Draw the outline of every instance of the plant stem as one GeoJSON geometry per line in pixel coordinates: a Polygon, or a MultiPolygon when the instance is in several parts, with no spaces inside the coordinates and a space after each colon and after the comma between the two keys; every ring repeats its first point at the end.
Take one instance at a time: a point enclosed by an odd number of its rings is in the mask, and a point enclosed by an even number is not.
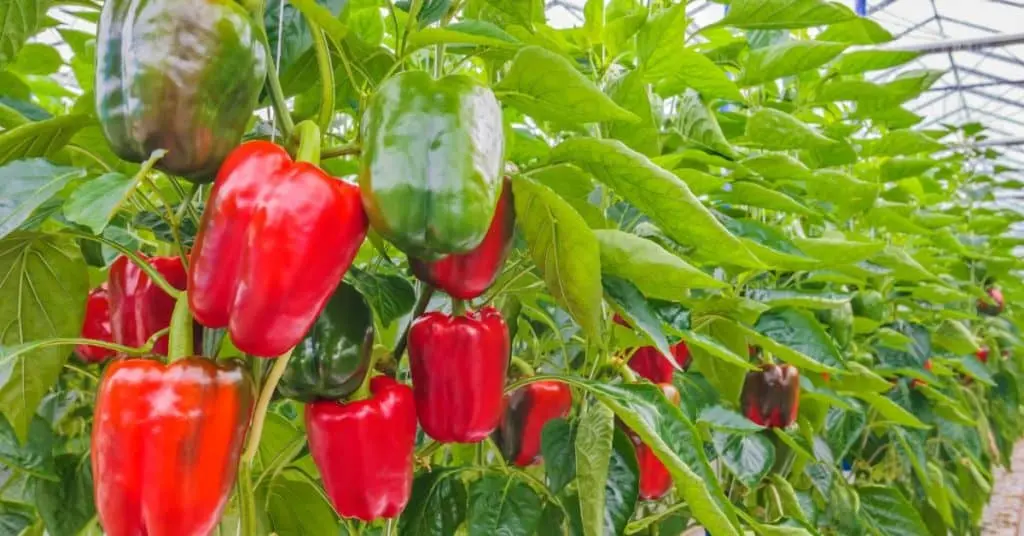
{"type": "Polygon", "coordinates": [[[188,296],[187,292],[182,292],[178,298],[174,307],[170,324],[168,351],[168,361],[173,362],[179,359],[193,355],[194,351],[193,344],[193,319],[189,309],[188,296]]]}
{"type": "Polygon", "coordinates": [[[43,348],[58,346],[69,346],[86,345],[99,347],[116,351],[128,355],[143,355],[151,352],[156,340],[167,334],[168,330],[165,328],[155,333],[147,340],[146,344],[140,347],[130,347],[111,342],[81,337],[69,338],[55,338],[39,341],[35,341],[7,347],[7,352],[0,351],[0,355],[6,360],[12,359],[17,356],[43,348]]]}
{"type": "Polygon", "coordinates": [[[523,377],[527,377],[534,376],[536,373],[533,367],[527,362],[523,359],[514,355],[510,360],[510,364],[516,368],[520,371],[523,377]]]}
{"type": "Polygon", "coordinates": [[[296,155],[296,161],[311,163],[318,166],[320,159],[320,152],[321,132],[316,123],[306,120],[296,126],[296,133],[299,137],[299,146],[296,155]]]}
{"type": "Polygon", "coordinates": [[[321,103],[318,118],[318,125],[322,132],[329,132],[333,119],[335,103],[333,67],[325,36],[318,24],[311,19],[306,18],[311,33],[321,82],[321,103]]]}
{"type": "Polygon", "coordinates": [[[63,232],[63,234],[78,238],[96,241],[108,246],[122,253],[141,269],[154,283],[172,297],[176,298],[183,292],[169,284],[163,276],[147,262],[142,259],[137,253],[116,242],[101,236],[92,235],[81,232],[68,230],[63,232]]]}
{"type": "Polygon", "coordinates": [[[373,352],[373,330],[371,326],[366,332],[360,350],[361,357],[360,361],[365,361],[369,363],[364,378],[357,389],[349,398],[350,401],[366,400],[372,397],[370,386],[371,377],[373,377],[377,359],[373,352]]]}
{"type": "Polygon", "coordinates": [[[358,143],[351,144],[328,148],[322,151],[321,156],[321,160],[325,160],[349,155],[359,155],[362,149],[358,143]]]}
{"type": "Polygon", "coordinates": [[[394,534],[395,518],[388,518],[385,525],[385,536],[393,536],[394,534]]]}
{"type": "Polygon", "coordinates": [[[289,350],[277,358],[262,388],[254,413],[246,448],[242,456],[242,463],[251,464],[257,453],[265,419],[269,404],[278,383],[286,368],[293,350],[289,350]]]}
{"type": "Polygon", "coordinates": [[[410,330],[412,325],[419,316],[423,314],[427,307],[434,291],[434,287],[424,283],[421,289],[410,318],[410,321],[401,335],[392,354],[396,363],[400,362],[407,345],[410,330]]]}
{"type": "Polygon", "coordinates": [[[239,464],[238,481],[239,511],[240,519],[239,536],[254,536],[256,533],[256,514],[255,495],[252,480],[252,467],[250,463],[243,462],[239,464]]]}
{"type": "Polygon", "coordinates": [[[452,316],[463,316],[467,309],[467,305],[465,300],[457,299],[453,298],[452,303],[452,316]]]}

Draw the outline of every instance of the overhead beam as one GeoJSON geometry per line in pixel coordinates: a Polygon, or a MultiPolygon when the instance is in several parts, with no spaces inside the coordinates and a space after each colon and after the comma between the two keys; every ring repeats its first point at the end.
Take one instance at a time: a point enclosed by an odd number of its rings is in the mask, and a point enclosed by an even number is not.
{"type": "Polygon", "coordinates": [[[922,54],[936,54],[940,53],[947,54],[952,52],[973,51],[1003,47],[1013,45],[1024,44],[1024,33],[1012,33],[964,39],[958,39],[919,44],[889,45],[878,47],[857,47],[862,50],[880,50],[914,52],[922,54]]]}

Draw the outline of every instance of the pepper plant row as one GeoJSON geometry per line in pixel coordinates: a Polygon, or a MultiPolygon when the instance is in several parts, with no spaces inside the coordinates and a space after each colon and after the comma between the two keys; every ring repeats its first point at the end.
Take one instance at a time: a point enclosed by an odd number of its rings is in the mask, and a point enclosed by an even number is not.
{"type": "Polygon", "coordinates": [[[693,29],[683,1],[587,0],[579,27],[555,29],[535,0],[76,0],[7,0],[0,11],[0,291],[0,533],[24,535],[515,535],[680,534],[691,529],[726,535],[976,535],[997,467],[1005,464],[1024,429],[1020,407],[1023,240],[1010,232],[1022,215],[993,202],[1001,191],[1024,187],[987,147],[983,124],[927,126],[907,105],[945,74],[908,68],[918,55],[884,48],[892,34],[836,2],[820,0],[733,0],[720,23],[693,29]]]}

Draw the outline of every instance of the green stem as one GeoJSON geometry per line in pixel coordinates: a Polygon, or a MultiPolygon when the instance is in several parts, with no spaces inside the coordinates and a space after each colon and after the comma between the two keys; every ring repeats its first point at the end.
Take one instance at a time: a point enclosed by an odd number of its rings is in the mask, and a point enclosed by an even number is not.
{"type": "Polygon", "coordinates": [[[242,463],[239,465],[238,480],[239,510],[240,520],[240,529],[239,534],[248,536],[256,534],[256,503],[254,490],[252,480],[252,467],[250,463],[242,463]]]}
{"type": "Polygon", "coordinates": [[[187,292],[182,292],[177,300],[171,316],[168,350],[168,361],[173,362],[182,358],[192,356],[194,352],[193,343],[194,336],[193,329],[193,319],[189,309],[188,296],[187,292]]]}
{"type": "Polygon", "coordinates": [[[49,347],[86,345],[100,347],[128,355],[143,355],[151,352],[157,340],[168,333],[166,328],[155,333],[147,340],[146,344],[140,347],[131,347],[111,342],[81,337],[69,338],[55,338],[39,341],[35,341],[7,347],[8,352],[0,352],[0,354],[6,361],[26,353],[49,347]]]}
{"type": "Polygon", "coordinates": [[[373,329],[369,328],[366,332],[360,350],[361,357],[360,361],[368,363],[367,370],[364,378],[355,392],[349,398],[350,401],[366,400],[372,397],[370,389],[370,381],[374,374],[377,358],[373,352],[373,329]]]}
{"type": "Polygon", "coordinates": [[[436,441],[432,441],[413,454],[415,458],[423,458],[431,456],[435,452],[444,445],[441,443],[436,441]]]}
{"type": "Polygon", "coordinates": [[[399,57],[404,58],[404,52],[408,41],[408,37],[411,32],[412,28],[418,19],[418,15],[422,8],[423,0],[412,0],[409,12],[406,26],[403,33],[399,57]]]}
{"type": "Polygon", "coordinates": [[[536,373],[533,367],[527,362],[521,358],[516,356],[512,356],[510,360],[510,364],[518,369],[521,373],[523,377],[527,377],[534,376],[536,373]]]}
{"type": "Polygon", "coordinates": [[[159,287],[172,297],[176,298],[183,292],[169,284],[163,276],[153,267],[149,263],[145,261],[135,252],[118,243],[104,237],[69,230],[62,233],[64,234],[82,239],[92,240],[108,246],[118,251],[127,257],[135,264],[159,287]]]}
{"type": "Polygon", "coordinates": [[[445,47],[444,43],[440,43],[435,46],[435,55],[434,70],[433,74],[435,79],[440,79],[443,74],[443,62],[445,47]]]}
{"type": "Polygon", "coordinates": [[[452,316],[462,316],[465,314],[467,307],[466,300],[457,299],[453,298],[452,303],[452,316]]]}
{"type": "Polygon", "coordinates": [[[245,5],[253,20],[253,25],[256,29],[258,39],[266,52],[267,62],[267,78],[266,82],[268,87],[275,118],[281,130],[285,140],[290,139],[294,127],[280,83],[275,60],[275,55],[269,44],[269,38],[265,28],[264,20],[265,0],[245,0],[245,5]]]}
{"type": "Polygon", "coordinates": [[[321,103],[318,118],[318,124],[322,132],[329,132],[333,119],[335,102],[333,70],[325,36],[319,25],[311,19],[306,19],[312,36],[321,84],[321,103]]]}
{"type": "Polygon", "coordinates": [[[242,463],[251,464],[256,456],[269,404],[278,383],[286,368],[292,353],[291,349],[277,358],[262,388],[254,413],[246,448],[242,457],[242,463]]]}
{"type": "Polygon", "coordinates": [[[300,123],[296,126],[296,133],[299,138],[299,146],[296,155],[296,161],[311,163],[318,166],[320,159],[321,131],[315,122],[307,120],[300,123]]]}
{"type": "Polygon", "coordinates": [[[394,534],[395,518],[388,518],[385,525],[385,536],[393,536],[394,534]]]}
{"type": "Polygon", "coordinates": [[[425,312],[434,291],[433,287],[425,283],[423,283],[408,324],[396,344],[393,354],[396,363],[400,362],[408,342],[409,332],[414,321],[425,312]]]}
{"type": "Polygon", "coordinates": [[[321,160],[325,160],[349,155],[359,155],[362,149],[358,143],[351,144],[328,148],[322,151],[321,156],[321,160]]]}

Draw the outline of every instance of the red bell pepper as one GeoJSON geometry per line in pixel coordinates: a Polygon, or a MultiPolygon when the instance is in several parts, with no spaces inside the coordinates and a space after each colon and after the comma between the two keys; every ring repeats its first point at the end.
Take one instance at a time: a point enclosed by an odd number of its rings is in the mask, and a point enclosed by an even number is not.
{"type": "Polygon", "coordinates": [[[983,363],[987,363],[989,358],[990,351],[988,347],[982,347],[976,352],[976,356],[979,361],[983,363]]]}
{"type": "Polygon", "coordinates": [[[351,402],[319,401],[307,404],[305,415],[310,451],[323,479],[326,491],[335,509],[341,516],[370,522],[375,519],[397,517],[405,507],[410,497],[413,474],[413,459],[416,435],[415,401],[411,388],[385,376],[377,376],[369,383],[371,398],[351,402]]]}
{"type": "MultiPolygon", "coordinates": [[[[661,352],[654,347],[647,346],[637,349],[627,364],[640,376],[647,379],[656,384],[671,382],[676,369],[671,362],[663,356],[661,352]]],[[[692,359],[685,342],[680,342],[670,347],[673,358],[677,366],[685,371],[689,366],[692,359]]]]}
{"type": "MultiPolygon", "coordinates": [[[[103,284],[91,291],[87,297],[85,316],[81,333],[83,338],[87,338],[109,342],[113,342],[110,318],[110,306],[108,296],[107,285],[103,284]]],[[[114,350],[90,345],[76,345],[75,354],[83,361],[89,363],[99,363],[115,355],[114,350]]]]}
{"type": "Polygon", "coordinates": [[[1005,300],[1002,292],[1000,288],[995,286],[989,286],[986,291],[992,303],[981,299],[977,299],[977,310],[980,314],[988,316],[997,316],[1003,312],[1005,308],[1005,300]]]}
{"type": "Polygon", "coordinates": [[[493,220],[481,244],[468,253],[450,255],[434,262],[429,262],[417,259],[409,259],[413,273],[421,280],[444,291],[455,298],[466,300],[476,298],[482,294],[493,284],[503,265],[511,246],[515,223],[515,217],[510,179],[506,178],[493,220]]]}
{"type": "MultiPolygon", "coordinates": [[[[648,446],[631,430],[626,430],[634,445],[640,474],[639,485],[639,497],[644,500],[657,500],[664,496],[672,486],[672,478],[666,466],[657,458],[652,449],[648,446]]],[[[663,383],[658,385],[662,390],[668,400],[677,406],[680,402],[680,395],[677,389],[670,383],[663,383]]]]}
{"type": "Polygon", "coordinates": [[[553,381],[537,381],[523,386],[504,396],[504,410],[500,425],[493,435],[495,442],[506,459],[518,466],[524,467],[538,463],[541,459],[540,452],[542,431],[545,424],[552,420],[568,416],[572,406],[571,389],[564,383],[553,381]]]}
{"type": "Polygon", "coordinates": [[[218,522],[235,480],[240,456],[255,397],[254,385],[246,370],[237,364],[219,365],[205,358],[183,358],[169,365],[147,359],[128,359],[115,362],[108,367],[100,384],[94,414],[91,455],[96,505],[103,528],[108,536],[208,536],[218,522]]]}
{"type": "Polygon", "coordinates": [[[197,235],[188,277],[190,308],[198,321],[209,328],[227,327],[234,345],[244,353],[273,358],[295,346],[312,325],[353,260],[368,231],[368,222],[357,186],[331,177],[310,162],[294,162],[283,148],[265,141],[250,141],[233,150],[219,170],[197,235]]]}
{"type": "MultiPolygon", "coordinates": [[[[122,255],[115,260],[110,267],[108,282],[111,330],[114,342],[133,347],[143,346],[154,333],[169,326],[176,300],[162,289],[138,266],[127,257],[122,255]]],[[[150,258],[140,254],[171,286],[184,291],[187,282],[186,271],[179,257],[170,256],[150,258]]],[[[168,336],[164,335],[158,339],[153,349],[154,354],[167,355],[168,336]]]]}
{"type": "Polygon", "coordinates": [[[470,443],[483,440],[497,427],[501,416],[504,384],[509,360],[510,344],[508,329],[499,311],[489,306],[480,310],[453,317],[441,312],[430,312],[416,319],[411,326],[409,338],[409,353],[417,415],[425,433],[441,443],[470,443]]]}
{"type": "Polygon", "coordinates": [[[799,371],[794,367],[787,365],[764,364],[759,371],[747,372],[741,395],[743,413],[754,423],[770,428],[785,428],[794,422],[798,413],[800,388],[799,371]]]}

